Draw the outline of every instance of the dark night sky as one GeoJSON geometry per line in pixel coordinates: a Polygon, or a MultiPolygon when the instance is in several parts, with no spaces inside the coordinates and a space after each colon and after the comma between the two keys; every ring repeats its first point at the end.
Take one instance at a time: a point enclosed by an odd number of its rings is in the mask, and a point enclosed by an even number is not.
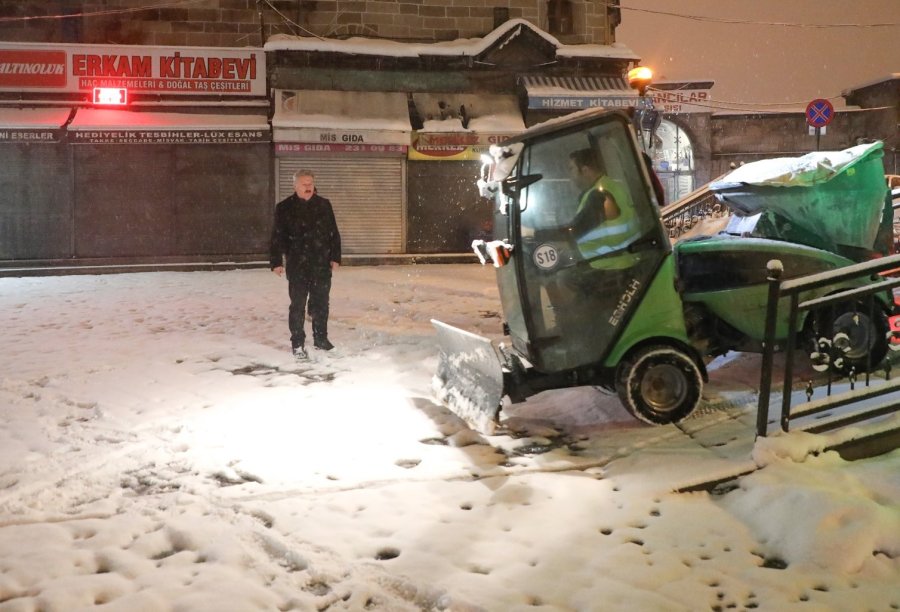
{"type": "Polygon", "coordinates": [[[712,79],[717,83],[712,90],[714,100],[745,103],[793,104],[801,107],[814,98],[831,98],[836,107],[843,106],[841,91],[900,72],[900,0],[678,0],[622,0],[622,23],[617,30],[617,41],[629,46],[642,60],[642,64],[653,67],[659,80],[712,79]],[[886,27],[803,28],[772,25],[717,23],[640,12],[629,8],[747,21],[816,24],[898,24],[886,27]]]}

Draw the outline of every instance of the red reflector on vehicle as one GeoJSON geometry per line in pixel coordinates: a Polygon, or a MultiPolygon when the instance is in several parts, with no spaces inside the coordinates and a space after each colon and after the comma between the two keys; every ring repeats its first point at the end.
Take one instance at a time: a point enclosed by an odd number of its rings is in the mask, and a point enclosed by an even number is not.
{"type": "Polygon", "coordinates": [[[889,317],[890,331],[893,332],[891,338],[891,344],[900,344],[900,315],[894,315],[896,316],[889,317]]]}

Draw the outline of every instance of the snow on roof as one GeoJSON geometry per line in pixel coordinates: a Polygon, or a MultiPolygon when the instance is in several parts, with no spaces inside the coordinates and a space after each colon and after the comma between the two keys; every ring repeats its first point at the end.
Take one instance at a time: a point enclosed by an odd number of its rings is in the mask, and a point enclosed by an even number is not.
{"type": "Polygon", "coordinates": [[[842,90],[841,95],[845,97],[850,95],[854,92],[858,90],[885,82],[900,79],[900,73],[893,73],[888,75],[876,78],[855,86],[842,90]]]}
{"type": "Polygon", "coordinates": [[[630,48],[623,44],[619,43],[614,43],[611,45],[599,45],[595,44],[573,45],[558,45],[557,50],[557,55],[564,57],[598,57],[616,59],[624,59],[638,61],[642,59],[634,53],[630,48]]]}
{"type": "Polygon", "coordinates": [[[269,128],[265,115],[243,115],[168,113],[136,112],[126,110],[85,108],[79,109],[69,127],[72,130],[111,129],[144,129],[151,128],[161,130],[207,129],[218,128],[256,130],[269,128]]]}
{"type": "Polygon", "coordinates": [[[412,43],[357,37],[342,40],[317,37],[310,37],[276,34],[268,39],[264,47],[265,51],[315,51],[362,55],[374,55],[394,57],[453,56],[478,56],[511,32],[514,38],[526,27],[556,48],[558,55],[569,57],[602,57],[622,59],[639,59],[627,46],[617,43],[609,46],[601,45],[564,45],[556,38],[523,19],[514,19],[506,22],[482,38],[461,39],[430,43],[412,43]]]}
{"type": "Polygon", "coordinates": [[[0,127],[9,128],[32,129],[48,128],[57,129],[66,123],[72,108],[29,108],[25,109],[11,108],[0,108],[0,127]]]}

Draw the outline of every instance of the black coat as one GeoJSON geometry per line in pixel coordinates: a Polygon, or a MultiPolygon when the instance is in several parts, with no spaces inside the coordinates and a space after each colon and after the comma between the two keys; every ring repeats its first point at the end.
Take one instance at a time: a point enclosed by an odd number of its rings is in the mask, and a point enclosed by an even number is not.
{"type": "Polygon", "coordinates": [[[270,251],[270,267],[274,268],[282,265],[283,257],[288,277],[329,276],[331,271],[330,262],[341,263],[341,240],[331,205],[327,199],[315,194],[307,201],[301,200],[295,193],[276,205],[270,251]]]}

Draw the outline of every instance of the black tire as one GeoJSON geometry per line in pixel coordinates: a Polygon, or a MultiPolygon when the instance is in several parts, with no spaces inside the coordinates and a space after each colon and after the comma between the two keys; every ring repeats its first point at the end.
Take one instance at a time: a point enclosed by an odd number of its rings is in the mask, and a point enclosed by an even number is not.
{"type": "Polygon", "coordinates": [[[876,369],[884,359],[889,347],[889,320],[884,311],[876,304],[874,311],[864,304],[839,304],[832,310],[825,309],[817,314],[820,322],[819,335],[831,342],[831,369],[841,375],[848,375],[852,369],[859,373],[876,369]],[[839,342],[846,343],[842,349],[836,348],[839,342]]]}
{"type": "Polygon", "coordinates": [[[703,386],[703,378],[699,366],[689,354],[673,346],[661,345],[652,345],[638,349],[624,359],[617,368],[616,387],[621,401],[627,410],[639,420],[655,425],[675,423],[689,416],[700,402],[703,386]]]}

